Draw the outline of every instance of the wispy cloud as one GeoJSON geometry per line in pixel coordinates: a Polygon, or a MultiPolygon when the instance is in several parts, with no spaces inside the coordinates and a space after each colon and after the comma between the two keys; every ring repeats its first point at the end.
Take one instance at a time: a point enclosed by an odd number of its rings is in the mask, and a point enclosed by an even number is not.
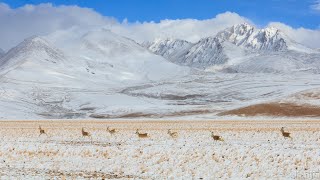
{"type": "Polygon", "coordinates": [[[313,5],[311,5],[311,9],[318,11],[320,11],[320,0],[316,0],[318,1],[315,1],[313,5]]]}

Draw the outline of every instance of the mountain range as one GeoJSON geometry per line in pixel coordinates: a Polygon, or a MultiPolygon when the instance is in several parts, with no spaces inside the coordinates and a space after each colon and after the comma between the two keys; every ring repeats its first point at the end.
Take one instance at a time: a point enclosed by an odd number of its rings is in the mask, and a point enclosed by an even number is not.
{"type": "MultiPolygon", "coordinates": [[[[279,30],[272,27],[268,27],[264,29],[258,29],[248,24],[239,24],[226,29],[211,37],[204,38],[195,43],[190,42],[178,39],[157,39],[153,42],[146,42],[140,45],[132,40],[118,35],[106,29],[99,29],[92,31],[80,33],[76,37],[74,30],[68,31],[61,31],[42,37],[30,37],[6,53],[0,49],[0,74],[4,74],[16,76],[27,73],[31,76],[38,73],[43,77],[48,74],[49,78],[74,77],[81,75],[88,78],[88,75],[93,76],[100,76],[108,77],[109,81],[136,80],[141,80],[145,79],[154,80],[172,75],[182,74],[180,70],[186,72],[187,67],[202,70],[218,72],[217,71],[233,73],[287,73],[299,71],[316,73],[320,73],[320,55],[319,50],[309,48],[292,40],[279,30]]],[[[23,77],[27,79],[28,75],[23,77]]]]}
{"type": "Polygon", "coordinates": [[[263,29],[258,29],[248,24],[239,24],[226,29],[213,36],[201,39],[197,42],[190,42],[178,39],[157,39],[152,42],[145,42],[141,44],[103,28],[99,28],[90,31],[74,28],[54,32],[45,36],[34,36],[26,39],[15,47],[6,52],[0,50],[0,119],[79,118],[98,118],[167,117],[198,114],[202,117],[208,118],[202,115],[207,113],[215,115],[223,110],[230,110],[259,102],[267,101],[284,98],[288,95],[312,88],[318,88],[318,80],[317,75],[320,71],[320,54],[319,50],[309,48],[290,39],[281,31],[271,27],[263,29]],[[295,73],[303,73],[307,75],[295,76],[295,73]]]}
{"type": "Polygon", "coordinates": [[[183,40],[175,39],[158,39],[152,42],[142,44],[151,51],[168,59],[172,62],[181,65],[199,69],[228,72],[255,73],[287,73],[295,71],[307,71],[315,73],[320,73],[320,61],[317,61],[320,57],[319,51],[307,47],[292,40],[279,30],[272,27],[268,27],[264,29],[258,29],[248,24],[239,24],[226,29],[211,37],[204,38],[195,43],[188,42],[183,40]]]}

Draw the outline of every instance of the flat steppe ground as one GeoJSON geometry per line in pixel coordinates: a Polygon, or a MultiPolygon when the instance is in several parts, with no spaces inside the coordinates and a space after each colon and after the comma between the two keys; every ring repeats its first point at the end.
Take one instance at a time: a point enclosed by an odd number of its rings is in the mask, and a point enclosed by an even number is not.
{"type": "Polygon", "coordinates": [[[254,179],[262,177],[266,178],[291,179],[320,178],[320,120],[242,120],[234,121],[230,120],[212,121],[167,121],[107,120],[103,121],[87,120],[66,120],[8,121],[0,121],[0,179],[135,179],[202,179],[231,178],[235,179],[250,178],[254,179]],[[291,132],[291,138],[283,138],[280,127],[285,127],[285,131],[291,132]],[[140,138],[135,133],[137,129],[148,134],[148,138],[140,138]],[[210,131],[222,137],[225,141],[214,141],[210,131]],[[167,133],[168,128],[177,133],[177,137],[173,138],[167,133]],[[91,137],[82,137],[81,128],[90,133],[91,137]],[[48,135],[43,134],[39,136],[39,124],[48,135]],[[108,132],[107,127],[117,130],[113,135],[108,132]]]}

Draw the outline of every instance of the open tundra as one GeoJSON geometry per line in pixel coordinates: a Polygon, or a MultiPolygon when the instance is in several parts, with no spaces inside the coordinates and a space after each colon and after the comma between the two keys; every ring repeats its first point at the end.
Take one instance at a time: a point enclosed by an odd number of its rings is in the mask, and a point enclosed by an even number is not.
{"type": "Polygon", "coordinates": [[[152,179],[173,177],[182,179],[201,178],[207,179],[220,178],[276,178],[280,179],[320,177],[320,121],[312,120],[260,121],[130,121],[1,121],[0,126],[1,139],[0,144],[0,179],[38,179],[50,179],[54,178],[61,179],[83,179],[87,178],[108,179],[152,179]],[[211,132],[220,136],[225,141],[215,141],[211,136],[211,132]],[[141,138],[136,133],[137,128],[142,133],[148,133],[148,137],[141,138]],[[280,130],[284,126],[284,131],[290,133],[291,138],[284,137],[280,130]],[[175,137],[168,134],[168,129],[176,133],[175,137]],[[90,136],[83,136],[82,127],[90,136]],[[46,134],[40,134],[39,124],[46,134]],[[111,134],[106,128],[117,131],[111,134]]]}

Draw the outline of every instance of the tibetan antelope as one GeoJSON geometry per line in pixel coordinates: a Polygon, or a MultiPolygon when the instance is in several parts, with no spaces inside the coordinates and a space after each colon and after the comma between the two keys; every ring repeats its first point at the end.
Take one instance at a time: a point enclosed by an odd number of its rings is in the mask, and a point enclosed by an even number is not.
{"type": "Polygon", "coordinates": [[[108,127],[107,126],[107,131],[112,135],[117,132],[116,131],[115,129],[111,129],[108,127]]]}
{"type": "Polygon", "coordinates": [[[178,133],[176,132],[172,132],[170,128],[167,133],[173,138],[174,138],[178,137],[178,133]]]}
{"type": "Polygon", "coordinates": [[[136,131],[136,135],[137,134],[139,138],[148,138],[148,133],[140,133],[138,128],[136,131]]]}
{"type": "Polygon", "coordinates": [[[284,127],[282,127],[281,130],[280,130],[284,138],[288,138],[292,139],[293,138],[289,135],[292,133],[286,132],[284,131],[284,127]]]}
{"type": "Polygon", "coordinates": [[[216,135],[215,136],[213,132],[211,132],[211,137],[212,137],[214,141],[224,141],[224,139],[220,136],[216,135]]]}
{"type": "Polygon", "coordinates": [[[47,137],[47,134],[44,129],[43,130],[39,124],[39,128],[38,128],[40,133],[39,136],[42,136],[40,135],[45,134],[47,137]]]}
{"type": "Polygon", "coordinates": [[[85,131],[83,127],[82,129],[82,137],[91,137],[90,133],[85,131]]]}

